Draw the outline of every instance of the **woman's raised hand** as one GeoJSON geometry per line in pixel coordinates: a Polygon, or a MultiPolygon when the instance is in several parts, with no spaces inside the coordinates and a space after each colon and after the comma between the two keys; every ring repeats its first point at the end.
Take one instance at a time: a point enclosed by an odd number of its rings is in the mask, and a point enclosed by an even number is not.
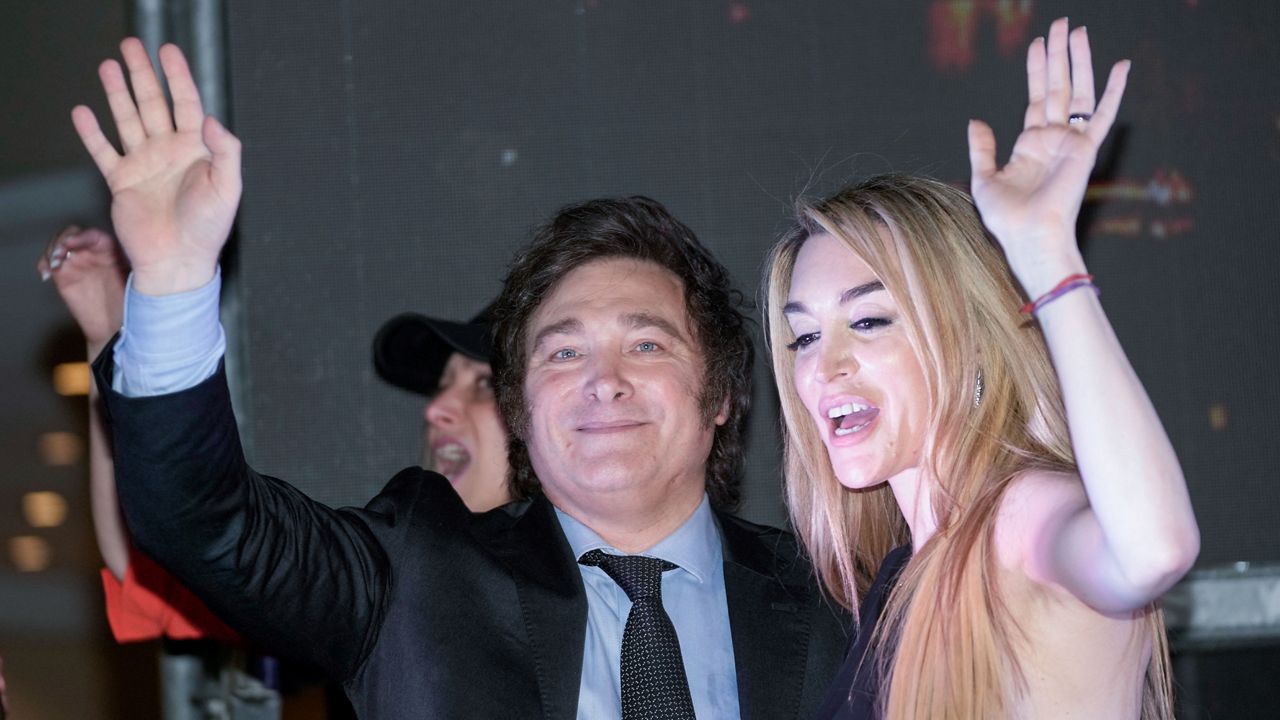
{"type": "Polygon", "coordinates": [[[240,142],[213,117],[206,117],[186,60],[177,46],[165,45],[158,52],[173,100],[172,112],[141,41],[129,37],[120,44],[133,91],[131,96],[120,64],[114,60],[103,61],[99,73],[123,149],[121,154],[105,137],[93,112],[83,105],[72,109],[72,121],[80,138],[106,180],[112,195],[113,226],[133,268],[135,289],[146,294],[161,295],[195,289],[212,279],[219,254],[229,234],[241,193],[240,142]]]}
{"type": "Polygon", "coordinates": [[[1075,225],[1098,150],[1114,122],[1126,82],[1130,62],[1122,60],[1113,66],[1100,101],[1096,102],[1089,41],[1084,26],[1069,33],[1066,17],[1053,22],[1046,42],[1039,37],[1030,44],[1027,59],[1029,100],[1023,127],[1005,167],[997,168],[995,135],[988,124],[977,119],[969,123],[968,138],[972,173],[972,194],[985,224],[1001,244],[1016,276],[1030,297],[1038,297],[1066,275],[1084,270],[1075,235],[1075,225]]]}
{"type": "Polygon", "coordinates": [[[52,282],[85,336],[91,360],[121,326],[128,263],[118,243],[109,233],[97,228],[84,229],[74,225],[65,228],[53,238],[38,259],[36,268],[43,280],[52,282]]]}

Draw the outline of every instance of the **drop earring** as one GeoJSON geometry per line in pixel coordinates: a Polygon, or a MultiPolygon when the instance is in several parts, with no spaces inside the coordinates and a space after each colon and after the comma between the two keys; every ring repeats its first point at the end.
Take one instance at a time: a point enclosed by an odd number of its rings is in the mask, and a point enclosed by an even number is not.
{"type": "Polygon", "coordinates": [[[973,404],[975,408],[980,407],[984,390],[984,381],[981,369],[979,369],[977,373],[973,397],[973,404]]]}

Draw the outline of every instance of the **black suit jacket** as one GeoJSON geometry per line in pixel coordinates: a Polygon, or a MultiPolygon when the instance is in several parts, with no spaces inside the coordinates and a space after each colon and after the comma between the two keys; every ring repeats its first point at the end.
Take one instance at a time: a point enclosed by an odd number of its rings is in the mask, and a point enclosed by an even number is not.
{"type": "MultiPolygon", "coordinates": [[[[315,667],[343,683],[359,716],[366,718],[575,718],[579,690],[587,609],[582,577],[550,503],[541,495],[477,516],[468,511],[444,477],[414,467],[398,473],[365,508],[335,510],[313,501],[286,483],[255,473],[244,460],[222,370],[193,389],[158,397],[126,398],[108,390],[103,393],[114,435],[117,484],[123,511],[135,544],[169,569],[233,627],[266,650],[315,667]]],[[[755,719],[806,718],[815,709],[847,646],[847,617],[822,599],[810,568],[790,534],[717,514],[725,555],[725,578],[742,716],[755,719]]],[[[110,346],[95,366],[100,389],[110,388],[110,346]]]]}

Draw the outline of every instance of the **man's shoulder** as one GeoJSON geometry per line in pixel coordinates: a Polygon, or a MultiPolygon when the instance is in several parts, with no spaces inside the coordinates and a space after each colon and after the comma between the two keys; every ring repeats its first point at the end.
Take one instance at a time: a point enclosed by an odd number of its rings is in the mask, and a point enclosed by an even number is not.
{"type": "Polygon", "coordinates": [[[726,531],[740,534],[744,537],[750,537],[770,543],[786,543],[792,545],[797,544],[794,535],[787,530],[773,526],[752,522],[732,513],[716,510],[714,515],[726,531]]]}
{"type": "Polygon", "coordinates": [[[383,531],[429,535],[451,538],[448,542],[476,543],[491,550],[511,545],[520,545],[550,535],[545,526],[555,521],[548,502],[540,495],[514,501],[482,513],[472,513],[461,499],[448,479],[437,473],[414,466],[406,468],[395,475],[363,509],[353,511],[375,525],[383,525],[383,531]]]}
{"type": "Polygon", "coordinates": [[[716,511],[716,517],[722,532],[726,562],[742,566],[761,574],[775,577],[788,585],[806,586],[813,585],[813,574],[808,557],[792,533],[784,529],[752,522],[726,512],[716,511]]]}

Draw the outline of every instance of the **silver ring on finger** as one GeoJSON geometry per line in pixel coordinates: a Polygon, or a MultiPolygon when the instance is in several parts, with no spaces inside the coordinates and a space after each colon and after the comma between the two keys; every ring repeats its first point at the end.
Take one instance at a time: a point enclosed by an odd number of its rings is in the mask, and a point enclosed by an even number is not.
{"type": "Polygon", "coordinates": [[[1088,122],[1092,118],[1092,113],[1073,113],[1068,116],[1068,124],[1073,125],[1088,122]]]}

